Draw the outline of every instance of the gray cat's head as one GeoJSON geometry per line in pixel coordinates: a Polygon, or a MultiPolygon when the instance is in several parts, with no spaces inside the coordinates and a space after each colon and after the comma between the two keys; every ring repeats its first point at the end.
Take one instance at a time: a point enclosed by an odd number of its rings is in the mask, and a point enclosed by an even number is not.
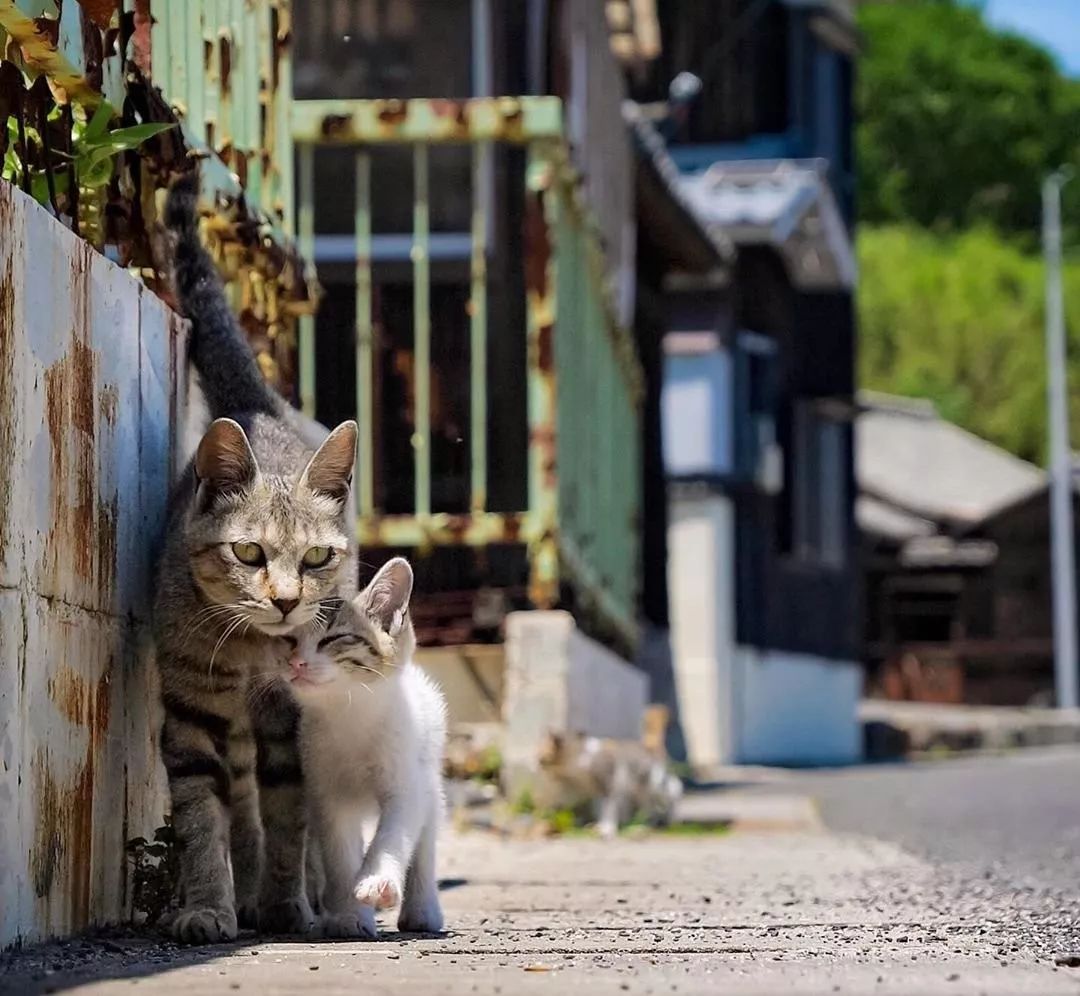
{"type": "Polygon", "coordinates": [[[301,634],[289,664],[291,686],[298,695],[306,697],[326,691],[333,693],[345,682],[359,682],[371,688],[376,683],[392,678],[411,657],[415,647],[415,637],[408,610],[413,584],[413,572],[408,562],[402,558],[394,558],[382,567],[367,587],[352,602],[344,602],[325,631],[308,630],[301,634]]]}
{"type": "Polygon", "coordinates": [[[319,615],[321,600],[334,596],[349,562],[349,492],[355,456],[356,422],[344,422],[333,431],[297,478],[262,473],[242,427],[231,419],[218,419],[209,427],[198,448],[194,467],[198,482],[186,532],[192,576],[205,598],[212,604],[232,606],[234,618],[265,634],[278,637],[310,623],[319,615]]]}

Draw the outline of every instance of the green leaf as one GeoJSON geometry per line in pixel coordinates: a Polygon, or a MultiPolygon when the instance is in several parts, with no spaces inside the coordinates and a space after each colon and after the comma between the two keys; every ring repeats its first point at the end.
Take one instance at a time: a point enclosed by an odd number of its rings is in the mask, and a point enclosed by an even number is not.
{"type": "Polygon", "coordinates": [[[170,123],[147,123],[119,129],[109,132],[105,135],[85,142],[87,147],[93,149],[108,149],[114,154],[134,149],[141,145],[149,139],[176,126],[170,123]]]}
{"type": "Polygon", "coordinates": [[[107,134],[108,126],[115,112],[108,102],[103,100],[98,106],[92,118],[86,126],[82,137],[84,142],[93,143],[107,134]]]}
{"type": "Polygon", "coordinates": [[[80,185],[95,189],[106,185],[112,177],[114,166],[112,157],[106,157],[81,170],[77,170],[78,178],[80,185]]]}

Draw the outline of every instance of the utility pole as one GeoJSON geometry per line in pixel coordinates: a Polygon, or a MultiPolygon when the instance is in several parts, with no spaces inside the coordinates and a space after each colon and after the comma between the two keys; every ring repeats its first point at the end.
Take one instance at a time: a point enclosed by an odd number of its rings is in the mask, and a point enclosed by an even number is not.
{"type": "Polygon", "coordinates": [[[1062,278],[1061,192],[1071,175],[1063,168],[1047,177],[1043,185],[1043,243],[1046,272],[1046,355],[1048,378],[1048,411],[1050,466],[1050,505],[1053,584],[1053,635],[1056,700],[1058,708],[1076,708],[1078,703],[1078,668],[1075,565],[1072,493],[1072,465],[1069,439],[1065,325],[1062,278]]]}

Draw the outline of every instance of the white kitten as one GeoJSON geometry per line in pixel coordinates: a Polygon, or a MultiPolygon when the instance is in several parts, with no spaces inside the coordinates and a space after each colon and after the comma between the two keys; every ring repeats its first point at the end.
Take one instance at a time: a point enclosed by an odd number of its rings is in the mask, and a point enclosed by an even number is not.
{"type": "Polygon", "coordinates": [[[290,683],[302,706],[301,733],[304,773],[310,801],[309,842],[317,844],[324,878],[318,900],[324,934],[341,937],[376,937],[374,911],[401,905],[397,926],[403,931],[439,932],[443,926],[435,867],[436,838],[443,807],[442,762],[446,733],[445,702],[441,692],[412,661],[416,638],[407,612],[414,578],[408,562],[398,557],[386,564],[356,600],[343,604],[326,632],[303,636],[290,661],[290,683]],[[374,820],[374,833],[365,848],[364,832],[374,820]]]}

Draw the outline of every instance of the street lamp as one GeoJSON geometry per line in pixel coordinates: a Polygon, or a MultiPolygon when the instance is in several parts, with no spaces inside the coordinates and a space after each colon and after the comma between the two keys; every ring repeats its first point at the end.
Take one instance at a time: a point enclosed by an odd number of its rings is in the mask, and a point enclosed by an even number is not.
{"type": "Polygon", "coordinates": [[[1047,394],[1050,460],[1050,505],[1053,584],[1053,635],[1056,700],[1058,708],[1076,708],[1078,703],[1078,667],[1071,456],[1069,440],[1065,326],[1062,279],[1061,191],[1072,175],[1071,169],[1064,167],[1046,177],[1043,186],[1043,245],[1046,270],[1046,359],[1048,370],[1048,390],[1047,394]]]}

